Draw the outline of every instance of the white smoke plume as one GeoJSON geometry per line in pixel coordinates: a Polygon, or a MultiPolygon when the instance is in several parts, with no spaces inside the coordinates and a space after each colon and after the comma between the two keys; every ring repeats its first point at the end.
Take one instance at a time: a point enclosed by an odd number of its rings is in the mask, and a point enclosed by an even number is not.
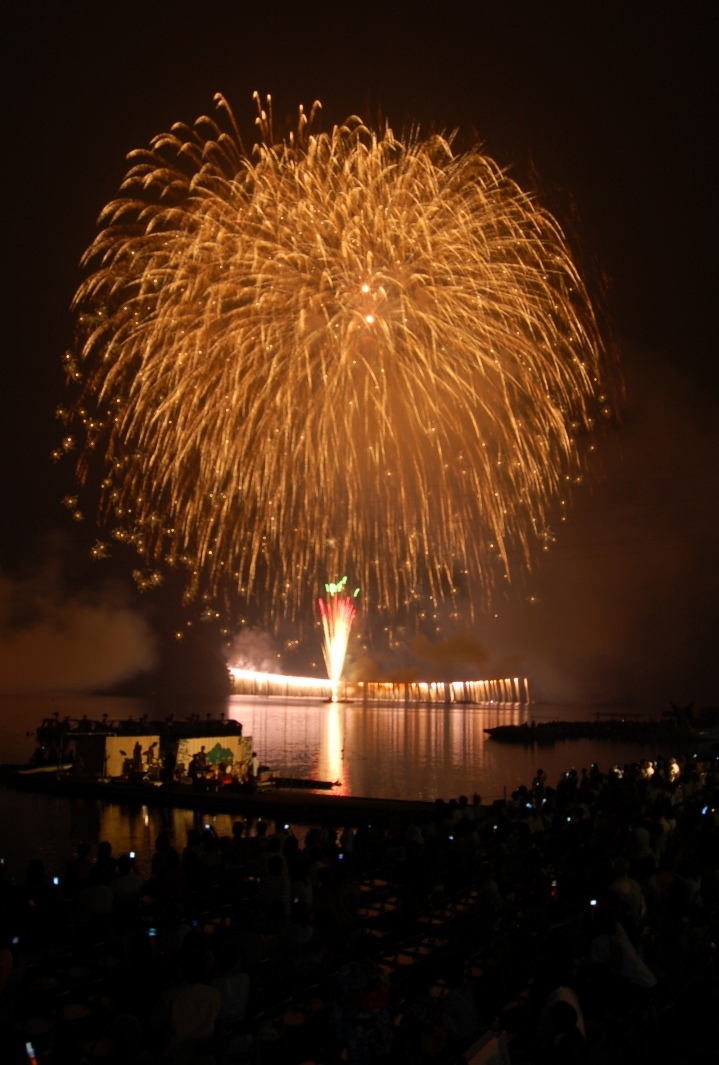
{"type": "Polygon", "coordinates": [[[282,669],[271,636],[266,632],[259,629],[249,628],[241,630],[235,637],[231,647],[227,654],[227,661],[228,667],[263,672],[282,673],[282,669]]]}

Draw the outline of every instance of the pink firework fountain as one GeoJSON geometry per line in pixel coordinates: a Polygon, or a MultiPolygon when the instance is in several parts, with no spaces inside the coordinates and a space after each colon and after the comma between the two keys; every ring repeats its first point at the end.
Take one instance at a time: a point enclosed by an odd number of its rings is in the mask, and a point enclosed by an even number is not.
{"type": "Polygon", "coordinates": [[[325,585],[326,600],[320,597],[318,602],[324,635],[323,653],[331,686],[333,703],[338,701],[338,692],[352,624],[357,612],[353,600],[359,593],[358,587],[351,596],[345,592],[348,577],[344,576],[339,582],[325,585]]]}

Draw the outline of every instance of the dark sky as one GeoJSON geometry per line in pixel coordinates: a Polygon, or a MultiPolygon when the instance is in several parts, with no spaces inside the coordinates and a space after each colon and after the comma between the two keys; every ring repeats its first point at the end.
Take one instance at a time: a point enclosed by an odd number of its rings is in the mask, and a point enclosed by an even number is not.
{"type": "Polygon", "coordinates": [[[118,188],[126,153],[179,120],[190,121],[211,109],[214,92],[223,92],[250,134],[253,91],[272,92],[280,118],[320,98],[327,125],[352,113],[389,119],[393,127],[458,128],[518,176],[537,174],[544,201],[577,233],[588,272],[609,282],[605,312],[617,342],[626,388],[619,421],[600,443],[598,467],[580,490],[549,554],[541,558],[528,588],[511,592],[495,617],[480,620],[474,635],[485,654],[482,671],[526,672],[538,695],[552,699],[636,699],[663,708],[672,700],[719,704],[718,656],[717,469],[719,372],[717,368],[716,53],[715,8],[710,2],[583,0],[416,3],[278,2],[79,2],[4,5],[2,17],[4,270],[2,332],[2,520],[0,524],[0,688],[22,687],[49,646],[54,660],[78,664],[57,683],[81,685],[85,661],[118,658],[104,673],[111,680],[144,661],[145,623],[139,615],[131,637],[134,597],[108,575],[82,572],[72,553],[87,532],[73,528],[60,502],[67,488],[48,456],[60,436],[54,412],[64,393],[60,358],[70,340],[69,305],[80,278],[78,260],[93,236],[97,214],[118,188]]]}

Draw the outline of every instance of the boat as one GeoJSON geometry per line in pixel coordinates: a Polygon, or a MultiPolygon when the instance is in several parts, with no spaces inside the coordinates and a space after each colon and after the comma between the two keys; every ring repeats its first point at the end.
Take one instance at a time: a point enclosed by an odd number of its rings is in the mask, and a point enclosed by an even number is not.
{"type": "Polygon", "coordinates": [[[685,717],[672,712],[659,718],[647,718],[637,715],[599,714],[592,720],[571,721],[556,720],[501,725],[483,729],[485,733],[494,740],[527,745],[552,743],[572,739],[589,739],[645,743],[681,743],[716,742],[719,737],[697,731],[685,717]]]}
{"type": "Polygon", "coordinates": [[[324,790],[328,791],[341,786],[341,781],[328,781],[305,778],[293,778],[271,775],[268,780],[275,788],[280,789],[319,790],[324,790]]]}

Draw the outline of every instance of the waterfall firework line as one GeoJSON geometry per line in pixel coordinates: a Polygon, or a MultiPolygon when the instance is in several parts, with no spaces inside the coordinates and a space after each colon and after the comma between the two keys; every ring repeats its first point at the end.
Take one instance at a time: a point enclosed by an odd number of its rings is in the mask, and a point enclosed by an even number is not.
{"type": "Polygon", "coordinates": [[[205,117],[156,137],[148,149],[131,153],[120,195],[101,212],[99,233],[83,258],[86,275],[75,296],[76,342],[64,361],[75,394],[59,415],[67,427],[56,456],[77,449],[78,479],[110,536],[135,546],[149,568],[141,580],[155,582],[164,563],[188,565],[188,592],[231,589],[264,602],[268,616],[295,619],[309,607],[332,543],[336,565],[352,567],[372,608],[402,613],[419,587],[435,598],[446,597],[463,580],[472,610],[509,566],[510,550],[528,564],[546,528],[547,509],[581,468],[577,438],[606,403],[599,392],[604,353],[591,303],[559,225],[480,150],[455,154],[452,137],[373,132],[354,117],[326,132],[314,132],[316,106],[283,141],[274,136],[271,109],[258,109],[259,142],[248,153],[225,99],[217,97],[218,121],[205,117]]]}

